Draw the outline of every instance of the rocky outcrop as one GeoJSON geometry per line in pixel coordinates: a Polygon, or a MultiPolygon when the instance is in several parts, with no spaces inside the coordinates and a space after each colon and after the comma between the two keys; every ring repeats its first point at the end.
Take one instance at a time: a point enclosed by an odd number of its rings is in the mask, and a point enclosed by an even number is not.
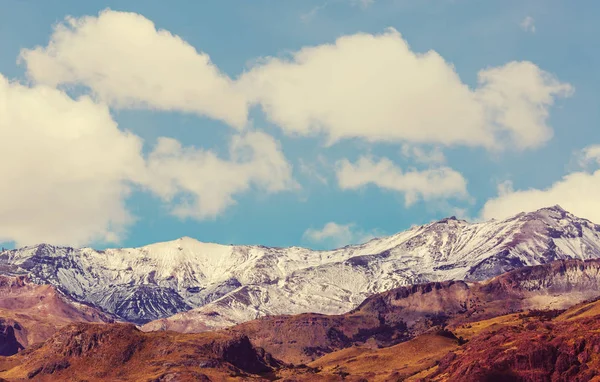
{"type": "Polygon", "coordinates": [[[600,322],[596,317],[568,323],[548,321],[535,321],[523,326],[506,327],[474,338],[459,351],[451,352],[440,361],[436,373],[425,380],[456,381],[532,381],[588,381],[600,375],[600,362],[596,356],[600,351],[600,322]]]}
{"type": "Polygon", "coordinates": [[[18,337],[23,337],[22,333],[23,329],[18,323],[12,320],[8,320],[0,318],[0,356],[10,356],[16,354],[24,348],[18,337]]]}
{"type": "Polygon", "coordinates": [[[102,324],[79,323],[69,325],[60,330],[42,345],[25,353],[17,355],[11,362],[18,362],[19,366],[11,372],[10,377],[43,380],[79,381],[134,380],[162,381],[191,380],[213,380],[210,376],[215,374],[227,377],[251,377],[270,372],[283,365],[264,350],[254,347],[246,336],[229,333],[211,333],[191,334],[167,333],[144,333],[131,324],[102,324]]]}

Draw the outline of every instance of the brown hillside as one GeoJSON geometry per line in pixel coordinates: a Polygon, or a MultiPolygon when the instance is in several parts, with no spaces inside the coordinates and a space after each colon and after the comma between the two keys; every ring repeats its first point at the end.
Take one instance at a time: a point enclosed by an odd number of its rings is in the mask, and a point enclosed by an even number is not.
{"type": "Polygon", "coordinates": [[[253,347],[247,337],[223,333],[181,334],[172,332],[144,333],[131,324],[101,324],[79,323],[69,325],[59,331],[42,345],[1,360],[0,365],[0,377],[10,380],[21,380],[34,379],[38,381],[118,381],[209,381],[231,380],[237,378],[263,379],[260,374],[268,374],[281,365],[261,350],[253,347]]]}
{"type": "Polygon", "coordinates": [[[13,336],[18,342],[21,348],[25,348],[35,343],[43,342],[55,333],[57,329],[73,322],[111,322],[111,318],[94,308],[74,302],[57,291],[52,285],[38,285],[30,282],[26,276],[0,276],[0,320],[3,324],[5,335],[13,336]]]}

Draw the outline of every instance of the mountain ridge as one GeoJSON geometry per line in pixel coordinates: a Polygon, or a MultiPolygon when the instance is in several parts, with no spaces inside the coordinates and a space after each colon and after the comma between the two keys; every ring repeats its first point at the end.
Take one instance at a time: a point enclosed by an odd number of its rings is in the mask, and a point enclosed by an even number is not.
{"type": "Polygon", "coordinates": [[[561,258],[577,258],[584,259],[600,257],[600,226],[571,214],[557,205],[532,212],[519,214],[504,220],[473,223],[451,217],[412,228],[391,236],[373,239],[366,243],[337,249],[316,251],[299,247],[234,246],[200,242],[188,237],[137,248],[118,248],[98,251],[90,248],[57,247],[45,244],[0,252],[0,267],[11,272],[28,274],[36,283],[53,285],[73,299],[91,304],[124,320],[139,324],[180,314],[197,315],[197,319],[207,323],[207,328],[220,328],[266,315],[312,312],[335,314],[350,310],[370,295],[404,285],[455,279],[483,280],[522,266],[542,264],[561,258]]]}
{"type": "Polygon", "coordinates": [[[0,275],[0,355],[9,356],[34,344],[42,342],[51,336],[56,330],[73,322],[113,322],[114,318],[91,306],[77,302],[60,292],[53,285],[40,285],[32,283],[26,276],[14,276],[0,275]]]}
{"type": "MultiPolygon", "coordinates": [[[[262,317],[256,320],[245,322],[223,330],[248,336],[254,344],[277,356],[285,362],[298,363],[310,362],[326,354],[348,347],[370,345],[379,348],[385,348],[414,338],[436,327],[453,327],[518,312],[544,310],[563,310],[600,295],[600,259],[582,260],[571,259],[556,261],[546,264],[517,269],[484,281],[468,283],[462,280],[455,280],[403,286],[370,296],[357,307],[341,315],[326,315],[311,313],[262,317]]],[[[183,331],[176,327],[166,327],[168,331],[183,331]]]]}
{"type": "Polygon", "coordinates": [[[334,381],[440,380],[478,380],[498,372],[504,375],[521,374],[536,382],[541,375],[560,374],[564,381],[579,375],[587,377],[598,375],[597,353],[599,340],[598,325],[600,282],[600,259],[583,260],[569,259],[514,270],[483,282],[447,281],[399,287],[367,298],[360,306],[342,315],[307,314],[265,317],[218,331],[191,334],[166,331],[145,333],[128,323],[72,323],[61,328],[44,342],[0,359],[0,376],[12,380],[32,379],[44,381],[65,380],[150,380],[155,381],[186,380],[272,380],[279,379],[299,381],[326,380],[334,381]],[[547,310],[549,301],[547,296],[559,303],[547,310]]]}

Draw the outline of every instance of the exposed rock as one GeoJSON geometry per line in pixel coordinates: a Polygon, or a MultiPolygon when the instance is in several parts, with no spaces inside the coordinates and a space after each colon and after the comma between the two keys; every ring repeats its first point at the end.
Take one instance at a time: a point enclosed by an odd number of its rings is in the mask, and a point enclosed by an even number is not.
{"type": "Polygon", "coordinates": [[[462,281],[437,282],[401,287],[369,297],[355,309],[344,315],[333,315],[305,314],[293,316],[277,316],[267,317],[235,326],[229,330],[247,335],[254,344],[285,361],[297,364],[309,362],[334,351],[352,346],[370,344],[379,347],[387,347],[415,337],[437,326],[455,325],[521,311],[536,309],[563,309],[600,294],[600,260],[581,261],[573,260],[561,260],[549,264],[519,269],[481,283],[469,283],[462,281]]]}
{"type": "MultiPolygon", "coordinates": [[[[231,333],[211,333],[191,334],[167,333],[144,333],[131,324],[102,324],[76,323],[64,327],[42,345],[13,357],[10,361],[18,365],[15,369],[10,371],[11,378],[27,378],[44,381],[81,381],[131,380],[168,381],[210,381],[212,375],[229,376],[249,377],[259,379],[261,374],[270,373],[283,365],[263,350],[253,346],[247,337],[231,333]]],[[[4,368],[1,364],[0,359],[0,371],[4,368]]]]}
{"type": "Polygon", "coordinates": [[[588,381],[600,374],[600,361],[596,356],[600,350],[600,321],[596,318],[567,323],[561,322],[533,322],[523,327],[506,327],[494,332],[479,336],[471,340],[458,351],[450,353],[441,360],[434,375],[428,377],[427,380],[462,381],[588,381]]]}
{"type": "Polygon", "coordinates": [[[270,248],[262,246],[231,246],[200,242],[187,237],[164,243],[158,243],[139,248],[123,248],[98,251],[88,248],[77,249],[44,244],[0,253],[0,269],[29,274],[36,283],[50,283],[73,299],[93,305],[126,321],[142,324],[152,320],[162,319],[147,326],[148,330],[166,329],[194,332],[226,327],[262,316],[313,312],[325,314],[341,314],[357,306],[368,296],[404,285],[459,279],[480,281],[520,267],[542,264],[566,258],[588,259],[600,257],[600,226],[571,214],[556,206],[522,214],[500,221],[491,221],[472,224],[453,217],[410,229],[392,236],[374,239],[366,243],[328,251],[314,251],[303,248],[270,248]]]}
{"type": "Polygon", "coordinates": [[[0,318],[0,356],[10,356],[15,354],[24,349],[24,346],[19,342],[17,333],[23,330],[21,326],[17,322],[0,318]]]}

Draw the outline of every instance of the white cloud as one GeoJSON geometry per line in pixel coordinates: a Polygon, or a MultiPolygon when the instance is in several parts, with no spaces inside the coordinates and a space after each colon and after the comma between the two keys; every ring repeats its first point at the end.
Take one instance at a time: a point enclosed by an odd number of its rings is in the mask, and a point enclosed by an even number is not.
{"type": "Polygon", "coordinates": [[[106,106],[95,103],[86,96],[75,101],[59,91],[43,86],[30,88],[8,80],[0,74],[0,139],[3,159],[0,163],[0,241],[14,241],[19,245],[47,242],[55,244],[79,245],[97,241],[114,242],[121,238],[125,228],[133,221],[132,217],[125,207],[124,202],[130,191],[130,183],[144,168],[140,139],[134,135],[120,131],[112,119],[106,106]]]}
{"type": "Polygon", "coordinates": [[[340,247],[345,245],[363,243],[375,237],[375,233],[368,233],[357,228],[355,224],[340,224],[333,222],[329,222],[321,229],[307,229],[302,237],[314,243],[329,243],[336,247],[340,247]]]}
{"type": "Polygon", "coordinates": [[[406,206],[410,206],[420,199],[427,200],[454,198],[464,199],[468,197],[467,182],[461,174],[450,168],[443,167],[421,171],[412,171],[404,172],[388,159],[384,158],[376,162],[372,158],[361,157],[354,165],[347,160],[343,160],[337,163],[337,177],[339,186],[343,189],[356,189],[372,183],[381,188],[404,193],[406,206]]]}
{"type": "Polygon", "coordinates": [[[401,148],[401,153],[404,157],[412,159],[418,163],[429,164],[442,164],[446,162],[446,158],[440,147],[434,147],[429,150],[422,147],[407,144],[403,144],[401,148]]]}
{"type": "Polygon", "coordinates": [[[509,180],[505,180],[505,181],[498,183],[497,189],[499,197],[500,196],[504,196],[510,194],[514,192],[513,182],[509,180]]]}
{"type": "MultiPolygon", "coordinates": [[[[144,187],[168,203],[176,216],[200,219],[214,217],[235,202],[236,195],[254,187],[270,193],[295,187],[290,168],[277,142],[264,133],[250,132],[232,138],[228,159],[208,150],[186,147],[172,138],[160,138],[153,152],[144,159],[141,138],[120,130],[110,116],[109,108],[144,108],[189,112],[223,121],[237,128],[247,127],[248,106],[261,105],[268,118],[289,134],[304,135],[326,134],[331,143],[347,138],[405,143],[404,153],[419,163],[442,164],[445,160],[439,146],[456,145],[481,146],[494,150],[510,147],[524,149],[539,146],[552,137],[552,130],[545,122],[556,98],[571,95],[573,88],[529,62],[513,62],[478,72],[478,85],[472,89],[462,82],[452,65],[435,52],[415,53],[393,28],[380,35],[359,34],[342,37],[333,44],[302,48],[289,58],[264,58],[235,81],[220,71],[205,54],[138,14],[105,10],[96,17],[69,18],[56,26],[47,46],[20,52],[33,88],[10,82],[0,75],[0,138],[8,161],[0,165],[0,177],[6,186],[0,193],[0,240],[16,241],[18,245],[41,241],[74,245],[96,241],[119,241],[133,218],[124,204],[133,187],[144,187]],[[58,89],[83,86],[89,89],[92,95],[74,100],[58,89]],[[422,148],[432,144],[431,152],[422,148]]],[[[407,206],[417,201],[468,197],[465,178],[446,166],[420,171],[403,171],[387,159],[361,158],[354,164],[344,160],[337,163],[337,181],[342,189],[354,189],[369,184],[404,193],[407,206]]],[[[578,173],[567,176],[562,182],[594,178],[597,174],[578,173]]],[[[506,189],[499,200],[530,192],[506,189]]],[[[560,182],[542,194],[558,195],[554,189],[563,187],[560,182]]],[[[494,200],[485,205],[493,215],[494,200]]]]}
{"type": "MultiPolygon", "coordinates": [[[[531,211],[557,204],[575,215],[589,219],[600,224],[600,200],[597,195],[600,188],[600,170],[594,171],[578,171],[570,173],[546,189],[539,189],[515,190],[512,181],[501,182],[498,186],[498,196],[487,201],[481,212],[481,217],[485,219],[496,218],[502,219],[523,211],[531,211]]],[[[597,168],[600,164],[600,145],[595,144],[586,147],[577,154],[580,164],[585,170],[593,166],[597,168]]]]}
{"type": "Polygon", "coordinates": [[[117,108],[149,108],[161,110],[191,112],[221,120],[239,128],[245,125],[247,118],[247,105],[245,97],[235,89],[235,84],[212,63],[206,53],[200,52],[179,37],[164,30],[158,30],[151,21],[138,14],[105,10],[96,17],[69,18],[55,26],[48,46],[22,50],[21,57],[27,68],[27,74],[35,82],[55,87],[61,85],[85,85],[100,99],[117,108]]]}
{"type": "Polygon", "coordinates": [[[471,89],[461,81],[453,67],[433,50],[423,54],[413,52],[397,31],[390,29],[382,35],[358,34],[341,37],[333,44],[304,48],[292,54],[291,59],[266,58],[240,77],[239,85],[249,96],[252,102],[261,105],[269,119],[290,134],[303,135],[327,134],[331,142],[346,138],[358,137],[370,141],[399,141],[445,145],[457,145],[482,146],[493,149],[509,146],[522,149],[540,146],[552,136],[552,130],[546,123],[549,108],[557,97],[570,95],[573,90],[570,85],[562,83],[530,62],[512,62],[500,67],[486,69],[479,72],[477,88],[471,89]]]}
{"type": "Polygon", "coordinates": [[[535,24],[535,20],[532,16],[527,16],[521,21],[520,26],[524,31],[528,32],[535,33],[536,29],[535,24]]]}
{"type": "Polygon", "coordinates": [[[513,190],[511,185],[503,184],[497,197],[487,201],[480,213],[484,219],[496,218],[500,219],[505,218],[523,211],[532,211],[557,204],[575,215],[589,219],[600,224],[600,198],[598,198],[598,190],[600,190],[600,169],[592,173],[584,172],[570,173],[546,189],[513,190]]]}
{"type": "Polygon", "coordinates": [[[292,54],[291,59],[273,58],[262,59],[235,81],[220,72],[207,55],[165,30],[158,30],[151,21],[138,14],[105,10],[96,17],[69,18],[57,25],[47,46],[22,51],[21,58],[27,66],[28,76],[35,82],[52,86],[86,86],[99,98],[116,108],[146,108],[191,112],[222,120],[238,128],[246,126],[249,104],[261,105],[270,119],[289,134],[310,135],[325,133],[332,142],[346,138],[356,137],[371,141],[396,141],[450,145],[482,146],[493,149],[508,147],[522,149],[540,146],[553,135],[546,123],[549,108],[557,97],[570,95],[573,89],[529,62],[514,62],[480,71],[478,87],[471,89],[462,82],[451,64],[433,50],[422,54],[413,52],[397,31],[390,29],[381,35],[359,34],[341,37],[335,43],[304,48],[292,54]]]}
{"type": "Polygon", "coordinates": [[[233,138],[230,145],[230,160],[220,159],[214,152],[180,146],[179,142],[170,138],[161,138],[148,160],[149,176],[148,186],[166,201],[172,204],[172,213],[180,217],[202,219],[215,217],[234,202],[234,196],[249,189],[253,185],[267,192],[275,192],[296,187],[290,166],[280,149],[278,142],[268,135],[260,132],[251,132],[233,138]]]}
{"type": "Polygon", "coordinates": [[[581,167],[587,167],[591,164],[600,165],[600,145],[591,145],[586,147],[578,153],[579,163],[581,167]]]}
{"type": "Polygon", "coordinates": [[[175,215],[200,219],[214,217],[235,202],[235,196],[253,186],[269,193],[295,187],[289,165],[275,140],[264,133],[250,132],[232,137],[229,159],[221,159],[212,151],[183,147],[175,139],[159,137],[157,145],[146,160],[142,154],[142,140],[129,132],[121,131],[111,117],[108,107],[85,96],[74,100],[61,91],[42,85],[28,87],[8,80],[0,75],[0,138],[4,160],[0,164],[0,241],[15,241],[19,246],[44,242],[55,244],[77,246],[98,242],[119,242],[134,219],[124,204],[133,187],[144,188],[156,194],[171,205],[175,215]]]}

